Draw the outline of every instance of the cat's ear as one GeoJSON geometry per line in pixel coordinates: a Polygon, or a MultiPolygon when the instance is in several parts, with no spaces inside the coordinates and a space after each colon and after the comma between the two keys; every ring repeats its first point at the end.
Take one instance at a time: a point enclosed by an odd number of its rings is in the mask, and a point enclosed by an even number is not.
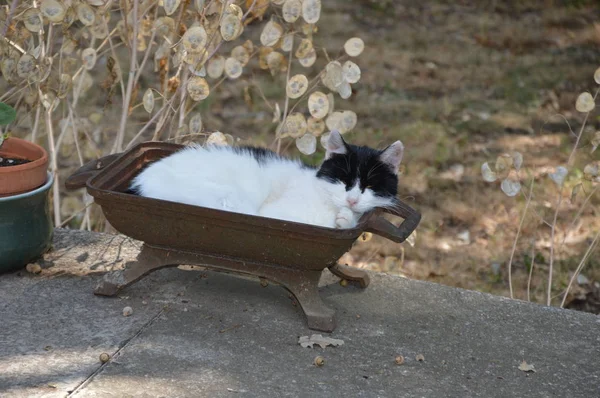
{"type": "Polygon", "coordinates": [[[391,168],[394,173],[398,173],[398,168],[401,162],[403,155],[404,150],[404,146],[400,140],[398,140],[383,150],[380,156],[380,160],[391,168]]]}
{"type": "Polygon", "coordinates": [[[333,154],[347,154],[347,148],[345,143],[340,133],[336,130],[332,130],[328,139],[326,147],[326,152],[325,159],[329,159],[333,154]]]}

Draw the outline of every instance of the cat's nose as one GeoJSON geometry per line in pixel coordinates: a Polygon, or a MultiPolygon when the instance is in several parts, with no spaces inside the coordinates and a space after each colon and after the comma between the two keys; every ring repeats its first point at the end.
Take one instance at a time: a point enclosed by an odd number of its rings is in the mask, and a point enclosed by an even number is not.
{"type": "Polygon", "coordinates": [[[356,205],[358,201],[358,199],[349,198],[347,199],[347,203],[348,203],[350,207],[352,207],[356,205]]]}

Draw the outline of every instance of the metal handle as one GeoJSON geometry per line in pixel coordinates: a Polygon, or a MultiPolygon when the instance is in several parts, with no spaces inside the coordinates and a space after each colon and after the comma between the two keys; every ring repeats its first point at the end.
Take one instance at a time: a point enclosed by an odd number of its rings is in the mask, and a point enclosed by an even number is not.
{"type": "Polygon", "coordinates": [[[382,208],[381,210],[405,219],[399,226],[396,226],[381,216],[377,215],[370,218],[365,229],[367,232],[371,232],[397,243],[401,243],[405,241],[416,228],[421,220],[421,214],[416,211],[412,208],[404,203],[400,201],[392,208],[382,208]]]}
{"type": "Polygon", "coordinates": [[[97,174],[105,167],[113,162],[123,154],[120,153],[108,155],[103,157],[89,162],[80,167],[77,171],[67,178],[65,182],[65,186],[67,190],[73,190],[85,187],[88,180],[97,174]]]}

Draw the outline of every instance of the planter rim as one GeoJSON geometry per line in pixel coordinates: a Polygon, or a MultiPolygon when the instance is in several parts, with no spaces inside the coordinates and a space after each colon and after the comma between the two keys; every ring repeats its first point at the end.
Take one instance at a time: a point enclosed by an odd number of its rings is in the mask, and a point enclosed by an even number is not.
{"type": "Polygon", "coordinates": [[[53,174],[51,172],[47,172],[47,176],[46,183],[40,187],[37,188],[31,191],[15,195],[3,197],[0,197],[0,203],[9,201],[16,200],[28,197],[33,196],[41,192],[48,190],[52,184],[54,180],[53,174]]]}
{"type": "MultiPolygon", "coordinates": [[[[20,171],[27,170],[37,167],[41,164],[48,162],[48,153],[43,147],[39,145],[34,142],[23,139],[16,137],[8,137],[5,142],[9,142],[9,140],[13,140],[21,143],[24,145],[28,145],[37,149],[41,151],[42,155],[39,159],[27,159],[31,161],[24,164],[14,166],[10,166],[10,171],[7,166],[7,168],[0,168],[0,173],[5,173],[16,172],[20,171]]],[[[2,152],[2,148],[0,148],[0,152],[2,152]]]]}

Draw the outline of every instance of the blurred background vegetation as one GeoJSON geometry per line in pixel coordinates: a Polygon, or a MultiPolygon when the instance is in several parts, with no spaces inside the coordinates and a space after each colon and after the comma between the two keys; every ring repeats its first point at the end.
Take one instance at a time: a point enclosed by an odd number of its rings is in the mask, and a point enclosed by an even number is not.
{"type": "MultiPolygon", "coordinates": [[[[358,114],[357,126],[344,137],[351,143],[382,147],[400,138],[406,146],[399,195],[424,215],[413,244],[397,245],[377,237],[360,241],[342,260],[355,266],[502,295],[510,296],[507,267],[527,200],[530,180],[536,181],[512,259],[513,297],[547,303],[550,262],[554,268],[550,294],[552,304],[559,305],[564,296],[566,306],[600,313],[600,267],[594,239],[600,227],[599,202],[593,181],[580,186],[582,191],[572,196],[573,188],[581,182],[585,165],[598,160],[600,151],[592,152],[593,140],[600,123],[598,112],[578,113],[574,106],[581,92],[598,90],[593,74],[600,65],[600,3],[591,0],[485,1],[324,0],[316,29],[309,34],[300,22],[295,24],[299,36],[312,38],[318,59],[307,69],[292,60],[292,74],[305,73],[311,81],[331,60],[343,57],[343,44],[351,37],[361,37],[366,47],[356,61],[363,73],[348,99],[335,98],[335,108],[350,110],[358,114]],[[523,154],[522,194],[508,198],[496,183],[483,182],[480,165],[512,150],[523,154]],[[557,186],[548,176],[559,166],[567,164],[578,135],[581,139],[564,185],[557,186]],[[575,273],[589,247],[581,272],[575,273]],[[552,224],[555,228],[555,241],[551,240],[552,224]],[[565,296],[570,279],[575,281],[565,296]]],[[[94,67],[88,71],[94,84],[76,100],[70,92],[51,114],[55,142],[65,129],[60,123],[74,110],[74,133],[62,135],[55,159],[61,182],[84,162],[114,152],[124,107],[131,39],[109,29],[112,40],[98,56],[94,67]],[[112,64],[111,57],[120,61],[118,69],[112,64]]],[[[283,112],[286,94],[286,72],[272,74],[260,67],[258,49],[255,58],[246,66],[240,79],[213,79],[208,98],[185,106],[185,122],[193,112],[201,113],[203,133],[222,131],[241,143],[275,147],[279,123],[273,121],[276,105],[283,112]]],[[[45,50],[60,49],[67,38],[73,41],[73,71],[81,65],[81,51],[104,40],[90,33],[90,28],[76,21],[68,30],[54,24],[55,36],[24,37],[23,12],[41,2],[2,1],[2,26],[9,41],[30,43],[32,50],[47,40],[45,50]],[[20,3],[11,17],[13,3],[20,3]]],[[[19,121],[10,128],[11,134],[35,140],[49,148],[48,127],[44,121],[43,94],[34,85],[3,76],[0,85],[3,100],[19,108],[19,121]],[[41,110],[38,132],[32,137],[37,109],[41,110]]],[[[124,142],[128,143],[151,118],[141,105],[143,93],[150,87],[161,93],[161,66],[153,70],[156,49],[147,33],[138,54],[139,63],[150,45],[148,65],[131,91],[124,142]]],[[[60,222],[72,228],[110,231],[97,207],[89,206],[83,192],[71,193],[60,187],[60,222]]],[[[269,19],[281,20],[283,1],[235,1],[245,15],[245,30],[235,46],[250,38],[260,48],[259,35],[269,19]],[[262,12],[248,12],[251,5],[265,7],[262,12]]],[[[157,129],[155,120],[136,142],[152,139],[204,142],[205,135],[187,136],[177,113],[157,129]]],[[[132,1],[113,1],[105,11],[113,28],[133,8],[132,1]]],[[[290,139],[281,140],[281,151],[315,164],[322,160],[323,150],[320,145],[314,155],[301,154],[290,139]]],[[[96,9],[106,7],[106,1],[64,0],[67,9],[84,2],[96,9]]],[[[15,51],[5,40],[1,47],[3,60],[15,51]]],[[[156,6],[147,10],[146,16],[164,16],[164,10],[156,6]]],[[[174,28],[174,46],[189,25],[185,26],[174,28]]],[[[196,10],[198,1],[183,1],[178,7],[196,10]]],[[[216,53],[229,53],[232,47],[225,43],[216,53]]],[[[169,78],[178,69],[169,66],[169,78]]],[[[59,68],[56,58],[50,68],[59,68]]]]}

